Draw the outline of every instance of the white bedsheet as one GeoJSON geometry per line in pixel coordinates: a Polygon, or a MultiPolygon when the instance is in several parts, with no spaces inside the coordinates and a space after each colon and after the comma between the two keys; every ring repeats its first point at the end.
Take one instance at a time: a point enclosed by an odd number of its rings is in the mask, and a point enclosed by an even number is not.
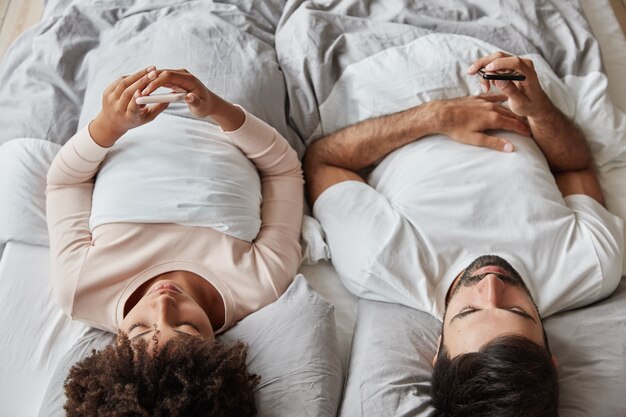
{"type": "Polygon", "coordinates": [[[49,380],[56,365],[63,355],[80,336],[86,325],[73,321],[63,314],[53,300],[50,282],[49,248],[16,242],[8,242],[0,263],[0,303],[2,310],[0,317],[0,379],[0,417],[25,417],[37,415],[39,407],[49,380]]]}

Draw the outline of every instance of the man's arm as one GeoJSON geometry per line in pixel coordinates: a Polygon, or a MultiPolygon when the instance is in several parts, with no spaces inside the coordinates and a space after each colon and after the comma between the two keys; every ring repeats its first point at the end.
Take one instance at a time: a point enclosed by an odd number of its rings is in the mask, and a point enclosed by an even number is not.
{"type": "MultiPolygon", "coordinates": [[[[497,52],[476,61],[468,70],[468,74],[475,74],[477,70],[484,67],[489,71],[495,71],[503,69],[513,69],[525,75],[526,81],[494,81],[495,86],[508,97],[509,108],[516,114],[527,118],[533,137],[545,156],[554,176],[558,187],[564,197],[573,194],[585,194],[604,205],[604,200],[598,180],[593,167],[586,139],[580,129],[553,104],[541,87],[532,60],[508,55],[502,52],[497,52]]],[[[480,79],[485,88],[489,90],[491,82],[480,79]]]]}
{"type": "Polygon", "coordinates": [[[309,201],[312,205],[326,189],[337,183],[350,180],[365,181],[357,172],[379,161],[391,152],[405,145],[428,135],[442,133],[461,143],[485,147],[500,151],[509,152],[514,150],[513,145],[505,139],[488,135],[483,131],[493,129],[502,129],[514,131],[524,135],[529,135],[530,131],[524,119],[498,104],[507,97],[499,95],[476,96],[447,100],[437,100],[397,113],[360,122],[321,139],[309,146],[304,163],[305,178],[307,183],[309,201]]]}

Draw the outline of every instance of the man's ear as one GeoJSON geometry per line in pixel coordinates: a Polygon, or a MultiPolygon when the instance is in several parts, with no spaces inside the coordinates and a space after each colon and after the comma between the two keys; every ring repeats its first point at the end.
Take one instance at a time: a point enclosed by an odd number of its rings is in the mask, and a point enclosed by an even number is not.
{"type": "MultiPolygon", "coordinates": [[[[439,353],[439,352],[441,348],[441,344],[442,336],[440,335],[438,339],[437,346],[437,350],[432,360],[432,366],[434,367],[436,363],[439,353]]],[[[557,360],[554,358],[553,356],[553,360],[557,360]]]]}
{"type": "Polygon", "coordinates": [[[552,354],[551,360],[553,367],[558,370],[559,364],[557,358],[553,355],[552,354]]]}

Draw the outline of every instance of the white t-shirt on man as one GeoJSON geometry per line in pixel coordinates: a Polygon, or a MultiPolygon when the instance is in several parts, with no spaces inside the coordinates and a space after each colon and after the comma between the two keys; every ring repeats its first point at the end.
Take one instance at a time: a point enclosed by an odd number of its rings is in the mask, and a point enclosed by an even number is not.
{"type": "Polygon", "coordinates": [[[502,256],[518,271],[528,286],[542,317],[591,303],[612,293],[620,281],[623,251],[623,222],[586,194],[562,197],[544,156],[532,138],[499,131],[493,134],[510,139],[517,150],[513,153],[505,153],[458,143],[442,135],[429,136],[394,151],[377,166],[368,179],[369,185],[355,181],[341,182],[327,189],[316,201],[313,211],[325,231],[333,262],[345,286],[357,296],[373,300],[399,303],[431,314],[441,319],[445,308],[445,297],[453,279],[478,256],[490,254],[502,256]]]}

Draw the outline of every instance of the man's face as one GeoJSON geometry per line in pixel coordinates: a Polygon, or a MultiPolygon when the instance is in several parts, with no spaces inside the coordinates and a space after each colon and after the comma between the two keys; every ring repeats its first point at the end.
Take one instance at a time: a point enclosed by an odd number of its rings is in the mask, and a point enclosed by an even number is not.
{"type": "Polygon", "coordinates": [[[177,336],[182,334],[203,336],[209,338],[214,338],[213,330],[209,319],[202,307],[197,303],[183,286],[167,280],[159,280],[152,284],[145,294],[123,319],[120,328],[132,340],[143,339],[151,346],[155,345],[155,339],[158,339],[158,345],[162,346],[168,341],[177,336]]]}
{"type": "Polygon", "coordinates": [[[482,346],[500,336],[511,335],[523,336],[544,347],[543,329],[537,309],[523,280],[507,261],[497,256],[483,256],[472,262],[452,285],[449,293],[443,325],[443,337],[445,345],[451,357],[466,353],[478,351],[482,346]]]}

